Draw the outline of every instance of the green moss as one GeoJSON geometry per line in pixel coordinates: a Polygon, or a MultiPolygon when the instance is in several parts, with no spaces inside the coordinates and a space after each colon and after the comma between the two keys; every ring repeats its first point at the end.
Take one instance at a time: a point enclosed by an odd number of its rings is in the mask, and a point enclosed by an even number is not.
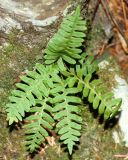
{"type": "MultiPolygon", "coordinates": [[[[112,132],[116,130],[118,133],[119,129],[117,124],[113,128],[112,125],[113,122],[110,122],[111,126],[105,129],[105,123],[102,122],[100,118],[96,116],[96,112],[92,111],[91,106],[83,106],[82,112],[83,122],[83,126],[82,135],[80,141],[80,146],[79,144],[72,156],[72,160],[94,160],[98,159],[109,160],[107,159],[115,160],[115,159],[114,155],[122,153],[127,153],[127,148],[122,145],[124,144],[115,144],[115,143],[112,137],[112,132]]],[[[67,151],[66,152],[64,147],[60,148],[59,144],[56,140],[56,145],[52,146],[47,146],[45,150],[44,158],[48,159],[49,160],[69,160],[71,157],[68,156],[68,152],[67,151]]],[[[37,160],[39,159],[39,155],[35,157],[35,160],[37,160]]]]}
{"type": "Polygon", "coordinates": [[[60,144],[57,143],[55,146],[51,146],[46,149],[46,156],[49,160],[53,160],[53,156],[54,158],[54,160],[63,160],[61,159],[65,160],[69,160],[68,156],[68,152],[64,152],[64,148],[59,148],[61,147],[60,144]]]}
{"type": "Polygon", "coordinates": [[[19,81],[19,78],[18,78],[21,74],[25,74],[25,71],[30,70],[32,70],[36,62],[39,61],[41,62],[43,57],[42,53],[42,49],[45,47],[47,40],[48,35],[52,34],[46,30],[46,33],[43,32],[31,31],[22,32],[16,29],[13,29],[8,36],[6,40],[6,44],[1,48],[0,47],[1,56],[0,67],[1,65],[0,74],[0,100],[1,98],[0,105],[0,128],[2,128],[0,132],[0,158],[12,160],[13,159],[22,160],[26,160],[28,156],[23,147],[23,143],[24,143],[22,130],[19,130],[20,126],[16,126],[16,131],[14,128],[13,132],[10,132],[8,126],[6,119],[5,110],[5,104],[6,106],[8,100],[8,96],[13,88],[15,88],[15,83],[19,81]]]}
{"type": "Polygon", "coordinates": [[[13,87],[14,89],[14,84],[19,81],[19,78],[17,78],[27,70],[32,70],[32,69],[37,61],[42,61],[42,56],[43,58],[42,51],[42,50],[46,43],[47,39],[46,35],[45,38],[42,38],[43,34],[35,31],[31,32],[33,33],[26,32],[22,32],[16,29],[13,29],[9,34],[7,38],[7,43],[0,49],[1,53],[1,57],[0,66],[1,66],[0,75],[1,78],[0,83],[1,88],[0,89],[0,99],[1,97],[0,109],[4,107],[7,100],[8,94],[13,87]],[[38,45],[37,43],[38,41],[38,45]]]}
{"type": "Polygon", "coordinates": [[[2,113],[0,111],[0,129],[1,127],[0,134],[0,158],[3,159],[7,159],[11,160],[14,159],[21,160],[19,159],[23,160],[27,159],[25,157],[25,151],[21,142],[21,131],[20,134],[18,130],[16,130],[12,133],[8,131],[11,129],[7,128],[6,116],[2,113]],[[18,147],[13,147],[16,146],[18,147]],[[18,137],[17,135],[18,133],[18,137]]]}
{"type": "Polygon", "coordinates": [[[94,111],[90,113],[90,111],[89,107],[84,107],[82,112],[83,116],[83,121],[84,129],[82,132],[81,143],[79,147],[79,151],[78,149],[73,156],[73,160],[78,160],[76,159],[85,160],[92,160],[98,159],[109,160],[107,159],[115,160],[114,155],[117,154],[124,152],[126,153],[128,149],[120,145],[117,145],[115,144],[113,139],[112,138],[112,133],[115,128],[118,130],[118,126],[117,125],[113,128],[109,127],[111,128],[104,129],[104,123],[101,123],[100,117],[94,118],[95,116],[93,115],[94,111]]]}
{"type": "Polygon", "coordinates": [[[105,35],[102,27],[99,23],[98,25],[96,25],[92,28],[90,33],[88,34],[87,39],[87,44],[86,53],[88,54],[92,54],[96,55],[98,52],[100,46],[105,40],[105,35]]]}
{"type": "Polygon", "coordinates": [[[111,89],[117,85],[117,82],[115,80],[115,75],[117,74],[121,76],[122,76],[121,70],[120,69],[115,59],[111,56],[110,56],[108,52],[106,51],[103,56],[99,59],[98,60],[99,63],[105,60],[108,64],[104,67],[99,69],[98,74],[98,75],[105,84],[110,91],[113,90],[111,89]]]}

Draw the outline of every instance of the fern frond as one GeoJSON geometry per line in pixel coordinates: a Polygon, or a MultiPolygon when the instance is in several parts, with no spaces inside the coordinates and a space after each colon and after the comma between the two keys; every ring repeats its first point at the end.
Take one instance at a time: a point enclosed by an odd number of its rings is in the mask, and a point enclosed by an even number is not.
{"type": "Polygon", "coordinates": [[[66,88],[66,81],[62,80],[60,84],[58,83],[55,88],[54,87],[51,91],[51,94],[54,96],[53,101],[52,101],[54,105],[53,109],[54,115],[54,119],[58,121],[59,122],[55,125],[58,129],[59,130],[58,133],[60,136],[60,140],[62,140],[64,144],[66,144],[68,148],[70,154],[72,154],[73,146],[74,146],[76,141],[79,141],[79,138],[81,134],[80,132],[81,128],[81,123],[82,119],[80,115],[80,110],[78,106],[81,102],[81,99],[75,96],[74,94],[79,92],[76,87],[72,88],[66,88]]]}
{"type": "Polygon", "coordinates": [[[16,84],[17,89],[13,91],[12,90],[12,95],[9,97],[10,101],[11,102],[7,104],[7,110],[6,108],[7,114],[7,120],[9,120],[9,124],[11,124],[14,122],[22,121],[22,119],[25,115],[25,112],[29,112],[31,107],[36,105],[36,103],[35,99],[42,100],[43,100],[43,97],[47,97],[48,95],[48,89],[49,87],[53,87],[53,84],[50,78],[50,73],[52,73],[55,71],[53,67],[51,66],[46,67],[40,64],[37,64],[35,68],[36,69],[35,71],[31,71],[27,73],[27,76],[25,76],[21,77],[22,82],[16,84]]]}
{"type": "Polygon", "coordinates": [[[70,68],[69,72],[65,71],[62,71],[62,74],[63,72],[65,76],[68,76],[67,81],[69,87],[73,87],[77,85],[77,90],[83,94],[83,98],[86,97],[87,97],[89,102],[92,103],[94,109],[98,109],[99,114],[102,115],[102,114],[104,115],[104,119],[106,120],[113,117],[117,112],[119,109],[121,101],[121,99],[114,99],[113,95],[111,92],[105,93],[105,89],[107,90],[104,86],[100,79],[94,80],[92,78],[92,73],[94,73],[97,67],[96,67],[97,65],[93,62],[93,58],[91,55],[91,57],[89,56],[86,60],[84,64],[82,66],[78,65],[77,64],[76,69],[72,68],[70,68]]]}
{"type": "Polygon", "coordinates": [[[45,64],[50,64],[57,61],[60,57],[65,61],[70,64],[74,64],[76,63],[76,59],[81,59],[81,55],[79,54],[83,51],[82,50],[78,48],[81,47],[84,40],[85,35],[84,30],[85,32],[86,28],[85,22],[80,15],[80,7],[78,7],[73,15],[68,15],[63,21],[58,31],[54,36],[49,42],[46,49],[45,48],[45,53],[46,55],[44,56],[45,60],[45,64]]]}
{"type": "Polygon", "coordinates": [[[40,147],[41,143],[42,143],[46,140],[44,139],[49,136],[47,129],[51,130],[52,129],[52,125],[54,122],[54,120],[51,115],[52,111],[52,107],[48,104],[46,103],[50,100],[48,99],[50,98],[46,97],[42,100],[44,101],[38,101],[38,105],[40,105],[41,106],[36,106],[31,108],[29,112],[33,114],[26,118],[26,120],[28,124],[26,126],[25,124],[26,141],[27,150],[32,153],[34,151],[40,147]]]}
{"type": "Polygon", "coordinates": [[[18,88],[13,91],[11,96],[9,97],[10,101],[7,105],[7,119],[10,125],[14,122],[22,121],[25,116],[25,113],[28,112],[26,119],[25,129],[27,150],[30,152],[34,152],[40,147],[41,143],[45,141],[47,136],[49,136],[49,130],[53,129],[53,124],[55,121],[58,133],[63,143],[67,145],[70,155],[73,151],[73,147],[79,139],[81,132],[81,125],[82,119],[80,113],[80,105],[82,100],[86,97],[90,103],[92,103],[93,108],[98,110],[99,114],[102,115],[103,113],[105,120],[112,118],[116,114],[120,107],[121,99],[114,99],[112,92],[105,93],[103,83],[98,79],[93,80],[93,75],[98,69],[97,63],[94,59],[94,56],[89,56],[84,53],[82,55],[82,49],[80,49],[84,40],[86,27],[85,22],[80,15],[80,7],[77,7],[76,11],[72,15],[68,15],[61,24],[60,28],[53,38],[49,42],[45,51],[45,64],[51,64],[49,65],[36,64],[35,70],[28,72],[26,76],[21,77],[21,82],[15,85],[18,88]],[[68,64],[75,64],[77,60],[79,65],[74,66],[74,68],[70,68],[71,65],[65,65],[68,64]],[[69,70],[67,66],[69,66],[69,70]]]}

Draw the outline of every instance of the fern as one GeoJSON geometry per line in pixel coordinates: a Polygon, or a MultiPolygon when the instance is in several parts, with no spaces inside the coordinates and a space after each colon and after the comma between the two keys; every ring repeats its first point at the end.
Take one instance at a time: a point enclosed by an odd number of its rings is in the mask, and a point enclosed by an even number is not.
{"type": "Polygon", "coordinates": [[[26,143],[27,148],[30,152],[34,152],[36,149],[40,147],[41,143],[45,141],[45,138],[49,135],[47,129],[52,129],[52,125],[54,122],[54,120],[51,114],[52,114],[52,108],[49,104],[51,99],[49,94],[50,90],[54,87],[54,85],[51,78],[53,74],[57,74],[58,72],[54,66],[49,66],[45,67],[44,65],[40,64],[36,64],[35,71],[32,71],[28,72],[27,76],[25,76],[21,77],[22,83],[19,83],[16,85],[18,88],[12,92],[12,96],[10,96],[10,102],[7,106],[7,119],[9,120],[9,124],[11,124],[14,122],[18,122],[18,120],[22,121],[22,119],[25,115],[25,112],[28,112],[32,114],[26,118],[25,121],[27,121],[27,125],[25,125],[26,143]]]}
{"type": "Polygon", "coordinates": [[[31,107],[36,105],[36,103],[35,96],[36,98],[36,99],[43,100],[43,97],[48,95],[48,87],[52,87],[53,85],[52,81],[50,79],[50,71],[52,74],[53,70],[51,65],[51,67],[46,67],[46,68],[42,65],[41,64],[37,64],[35,68],[37,70],[35,71],[31,71],[27,73],[27,76],[20,77],[23,83],[17,83],[16,85],[17,89],[13,91],[12,92],[12,96],[9,97],[10,101],[10,103],[5,107],[7,107],[6,112],[7,110],[7,120],[9,120],[9,124],[11,124],[14,122],[18,122],[18,120],[22,121],[22,119],[25,115],[25,112],[29,112],[31,107]]]}
{"type": "Polygon", "coordinates": [[[45,64],[50,64],[57,61],[60,57],[61,58],[65,61],[70,64],[74,64],[76,63],[76,59],[81,59],[81,55],[79,54],[83,51],[78,47],[81,47],[84,40],[85,35],[84,32],[86,29],[85,21],[82,20],[82,17],[80,17],[80,9],[79,6],[76,10],[76,12],[72,15],[67,16],[62,23],[59,30],[49,42],[46,49],[45,48],[45,53],[46,55],[44,56],[45,60],[45,64]]]}
{"type": "Polygon", "coordinates": [[[33,115],[31,115],[25,119],[29,122],[27,123],[29,124],[25,125],[26,141],[27,150],[29,150],[31,152],[35,151],[38,147],[39,148],[42,143],[43,142],[44,142],[46,137],[49,135],[47,129],[51,130],[53,128],[52,125],[54,122],[54,120],[50,114],[52,113],[52,107],[49,105],[47,103],[49,99],[48,97],[45,97],[43,101],[38,101],[37,104],[42,106],[36,106],[30,109],[30,111],[29,112],[33,115]]]}
{"type": "Polygon", "coordinates": [[[82,98],[87,97],[89,102],[93,104],[92,105],[94,109],[98,109],[98,111],[100,115],[104,114],[104,118],[105,120],[113,118],[118,111],[121,103],[121,98],[115,99],[113,99],[113,94],[112,92],[108,92],[106,93],[107,88],[104,85],[100,79],[92,79],[93,75],[92,74],[97,70],[97,66],[96,61],[92,61],[94,60],[94,57],[93,56],[89,56],[88,58],[87,56],[85,63],[82,64],[82,66],[78,65],[76,65],[76,68],[70,68],[70,70],[68,71],[61,71],[62,74],[68,77],[67,81],[69,87],[73,87],[77,85],[77,91],[81,91],[83,96],[84,97],[82,98]]]}
{"type": "Polygon", "coordinates": [[[80,114],[81,107],[81,103],[83,103],[86,97],[89,103],[92,103],[93,108],[98,110],[99,114],[102,115],[103,113],[105,120],[112,118],[118,111],[121,103],[121,99],[114,99],[111,92],[106,93],[106,89],[100,79],[94,79],[93,76],[98,69],[97,64],[93,56],[87,56],[86,53],[82,53],[82,49],[80,49],[84,40],[86,27],[85,22],[80,15],[80,8],[78,7],[73,15],[68,15],[61,24],[60,28],[53,38],[49,42],[45,51],[45,65],[41,64],[36,64],[34,71],[28,72],[26,76],[21,77],[21,82],[16,84],[16,89],[12,92],[10,98],[9,96],[10,101],[7,105],[7,119],[10,125],[14,122],[22,121],[25,117],[25,133],[27,150],[30,152],[36,151],[49,135],[49,131],[53,129],[53,125],[56,127],[61,140],[66,144],[70,155],[73,151],[73,147],[79,139],[81,134],[81,126],[82,118],[80,114]],[[24,114],[27,112],[29,114],[24,114]],[[72,65],[76,63],[76,65],[72,65]]]}
{"type": "Polygon", "coordinates": [[[60,134],[60,140],[62,140],[65,145],[66,143],[70,154],[72,154],[73,146],[73,144],[74,146],[76,141],[79,141],[81,127],[81,123],[82,119],[80,115],[80,109],[77,105],[81,103],[81,99],[75,96],[75,92],[76,93],[80,92],[75,87],[71,88],[69,88],[68,89],[66,80],[63,80],[63,82],[60,78],[60,83],[55,85],[57,86],[51,90],[51,94],[54,96],[53,101],[54,106],[53,111],[55,113],[54,115],[54,119],[58,121],[56,125],[57,128],[59,129],[58,134],[60,134]]]}

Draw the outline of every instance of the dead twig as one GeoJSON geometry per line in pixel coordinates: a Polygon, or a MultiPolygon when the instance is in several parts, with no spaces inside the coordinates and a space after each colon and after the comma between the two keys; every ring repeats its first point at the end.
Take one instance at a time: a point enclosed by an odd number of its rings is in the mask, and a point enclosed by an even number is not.
{"type": "MultiPolygon", "coordinates": [[[[122,32],[119,26],[114,18],[111,13],[108,7],[108,4],[104,4],[106,3],[102,1],[104,0],[100,0],[101,2],[101,4],[105,12],[105,13],[107,16],[111,21],[113,25],[114,26],[115,26],[123,37],[125,37],[124,33],[122,32]]],[[[108,3],[109,3],[108,0],[106,0],[107,2],[108,3]]]]}
{"type": "Polygon", "coordinates": [[[123,0],[121,0],[122,8],[124,17],[125,23],[125,28],[127,31],[127,18],[126,13],[125,4],[123,0]]]}
{"type": "Polygon", "coordinates": [[[114,155],[114,157],[119,158],[123,158],[128,159],[128,154],[123,155],[119,154],[118,155],[114,155]]]}
{"type": "Polygon", "coordinates": [[[126,0],[124,0],[125,3],[128,7],[128,1],[126,0]]]}
{"type": "MultiPolygon", "coordinates": [[[[100,0],[102,6],[104,10],[106,15],[110,20],[112,24],[113,27],[117,29],[114,29],[117,31],[119,38],[121,41],[122,46],[124,49],[127,54],[128,52],[128,48],[127,50],[128,43],[127,39],[125,35],[121,29],[120,28],[117,22],[112,15],[108,6],[109,3],[108,0],[106,0],[106,2],[102,0],[100,0]],[[107,1],[107,5],[106,3],[107,1]]],[[[124,5],[125,4],[122,4],[124,9],[125,24],[126,26],[126,19],[127,19],[125,10],[124,5]]],[[[123,1],[122,3],[124,3],[123,1]]],[[[126,27],[127,29],[127,26],[126,27]]]]}
{"type": "Polygon", "coordinates": [[[97,0],[97,2],[95,6],[93,14],[91,20],[91,22],[93,22],[96,16],[96,14],[98,10],[100,4],[100,0],[97,0]]]}
{"type": "Polygon", "coordinates": [[[102,43],[104,44],[99,48],[97,55],[99,56],[103,55],[104,52],[107,46],[107,42],[102,43]]]}

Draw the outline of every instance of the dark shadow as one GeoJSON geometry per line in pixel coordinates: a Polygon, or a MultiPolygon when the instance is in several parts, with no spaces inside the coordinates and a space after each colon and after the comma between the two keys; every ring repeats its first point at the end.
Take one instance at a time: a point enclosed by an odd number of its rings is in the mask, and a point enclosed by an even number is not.
{"type": "MultiPolygon", "coordinates": [[[[111,129],[117,124],[120,116],[120,112],[117,113],[116,116],[111,119],[109,119],[105,121],[104,118],[104,114],[100,115],[99,116],[98,109],[99,108],[95,109],[94,109],[92,104],[91,102],[88,106],[88,108],[93,117],[93,118],[98,119],[99,124],[104,124],[104,129],[106,130],[110,128],[111,129]]],[[[87,101],[87,99],[84,100],[87,101]]]]}
{"type": "Polygon", "coordinates": [[[28,155],[30,159],[33,159],[36,155],[37,154],[39,153],[37,152],[32,152],[34,153],[29,153],[28,155]]]}
{"type": "MultiPolygon", "coordinates": [[[[72,156],[74,152],[75,153],[79,148],[78,149],[78,145],[80,145],[80,142],[75,142],[76,145],[73,146],[73,151],[72,155],[70,155],[68,149],[67,150],[67,145],[62,143],[61,146],[61,148],[65,149],[64,150],[64,152],[68,153],[68,156],[69,160],[72,160],[72,156]]],[[[60,142],[62,142],[61,140],[60,142]]]]}
{"type": "MultiPolygon", "coordinates": [[[[97,119],[99,114],[98,115],[98,110],[93,108],[92,104],[90,103],[89,102],[88,108],[93,117],[93,118],[97,119]]],[[[87,102],[87,99],[86,100],[87,102]]]]}
{"type": "Polygon", "coordinates": [[[7,124],[7,128],[9,128],[9,129],[10,134],[13,130],[17,130],[17,131],[21,129],[22,129],[23,123],[24,122],[18,122],[20,123],[16,123],[10,124],[12,125],[7,124]]]}
{"type": "Polygon", "coordinates": [[[120,117],[121,112],[120,112],[117,114],[118,115],[109,120],[107,120],[104,125],[104,128],[106,130],[109,129],[109,128],[112,129],[117,124],[120,117]],[[118,117],[117,117],[118,116],[118,117]]]}
{"type": "Polygon", "coordinates": [[[101,117],[100,115],[98,120],[99,124],[103,124],[104,122],[104,118],[102,114],[101,117]]]}
{"type": "MultiPolygon", "coordinates": [[[[39,148],[35,151],[31,153],[28,154],[28,155],[30,159],[34,159],[37,154],[39,154],[39,152],[42,148],[46,148],[45,147],[42,143],[40,146],[40,148],[39,148]]],[[[27,150],[28,152],[30,151],[28,150],[27,150]]]]}

